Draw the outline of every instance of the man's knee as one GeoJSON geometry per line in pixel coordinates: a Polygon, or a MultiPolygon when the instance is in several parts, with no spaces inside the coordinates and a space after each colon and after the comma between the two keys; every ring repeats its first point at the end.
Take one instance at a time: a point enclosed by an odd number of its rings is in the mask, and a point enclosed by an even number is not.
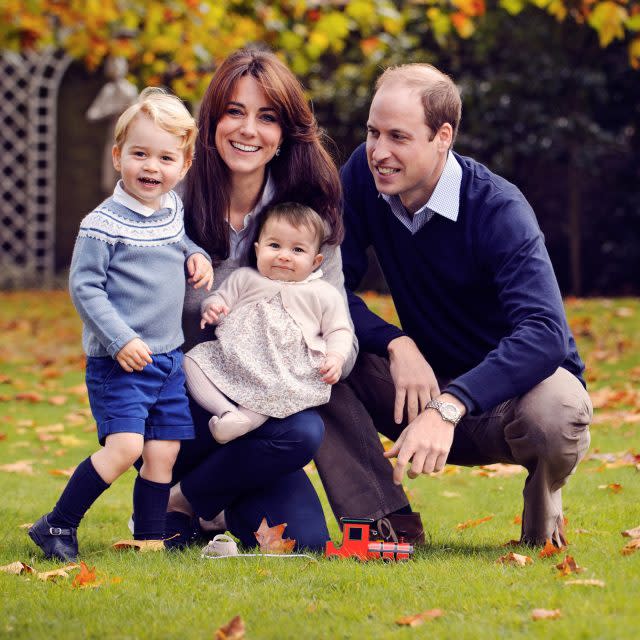
{"type": "Polygon", "coordinates": [[[592,406],[588,395],[577,379],[564,369],[559,369],[556,373],[539,384],[518,400],[515,410],[515,420],[512,424],[511,432],[506,434],[511,446],[520,447],[525,458],[522,463],[542,459],[553,469],[557,470],[554,476],[559,477],[568,475],[585,454],[590,442],[589,425],[592,418],[592,406]]]}

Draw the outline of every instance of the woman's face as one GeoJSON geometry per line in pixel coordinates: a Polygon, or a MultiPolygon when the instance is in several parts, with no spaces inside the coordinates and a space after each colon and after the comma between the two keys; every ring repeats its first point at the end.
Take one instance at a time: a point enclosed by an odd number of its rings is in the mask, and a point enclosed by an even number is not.
{"type": "Polygon", "coordinates": [[[255,174],[263,178],[266,164],[273,158],[282,141],[282,128],[278,114],[273,104],[269,102],[262,88],[252,76],[246,75],[238,80],[217,126],[215,136],[215,147],[220,156],[228,167],[232,174],[243,175],[255,174]]]}

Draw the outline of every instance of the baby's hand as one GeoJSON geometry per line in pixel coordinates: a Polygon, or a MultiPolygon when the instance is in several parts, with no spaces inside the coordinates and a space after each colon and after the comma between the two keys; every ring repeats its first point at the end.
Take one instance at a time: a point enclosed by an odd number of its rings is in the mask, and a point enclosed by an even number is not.
{"type": "Polygon", "coordinates": [[[151,351],[147,344],[139,338],[132,338],[116,355],[116,360],[125,371],[129,372],[138,371],[142,371],[145,366],[152,362],[151,351]]]}
{"type": "Polygon", "coordinates": [[[229,313],[229,309],[226,304],[222,303],[217,304],[215,303],[208,303],[202,314],[200,326],[201,330],[205,328],[207,324],[217,324],[221,315],[225,315],[229,313]]]}
{"type": "Polygon", "coordinates": [[[322,375],[322,381],[328,384],[332,385],[338,382],[342,373],[343,363],[344,365],[344,359],[341,355],[334,353],[328,353],[323,362],[320,368],[320,372],[322,375]]]}
{"type": "Polygon", "coordinates": [[[187,261],[187,269],[190,276],[188,282],[193,284],[194,288],[198,289],[204,286],[208,292],[210,291],[214,281],[214,274],[212,266],[208,259],[202,253],[195,253],[190,256],[187,261]]]}

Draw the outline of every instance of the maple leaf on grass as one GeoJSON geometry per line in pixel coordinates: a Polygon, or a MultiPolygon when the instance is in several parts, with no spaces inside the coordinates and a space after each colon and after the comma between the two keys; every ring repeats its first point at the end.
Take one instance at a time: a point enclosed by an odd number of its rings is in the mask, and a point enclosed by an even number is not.
{"type": "Polygon", "coordinates": [[[584,568],[578,566],[573,557],[569,555],[566,555],[565,559],[560,563],[556,565],[556,568],[559,572],[561,576],[564,576],[584,571],[584,568]]]}
{"type": "Polygon", "coordinates": [[[27,475],[33,475],[34,471],[32,466],[33,462],[29,460],[23,460],[12,463],[0,465],[0,471],[4,471],[10,473],[19,473],[27,475]]]}
{"type": "Polygon", "coordinates": [[[225,625],[216,630],[214,636],[214,640],[244,640],[245,636],[245,625],[243,619],[238,615],[233,618],[225,625]]]}
{"type": "Polygon", "coordinates": [[[555,609],[551,610],[540,608],[532,609],[531,616],[534,621],[549,619],[557,619],[561,617],[561,609],[555,609]]]}
{"type": "Polygon", "coordinates": [[[77,588],[94,587],[99,586],[100,583],[96,582],[96,571],[94,566],[90,568],[82,561],[80,564],[80,572],[73,578],[72,587],[77,588]]]}
{"type": "Polygon", "coordinates": [[[507,554],[500,557],[496,562],[500,564],[509,564],[519,566],[525,566],[533,563],[533,559],[528,556],[511,552],[507,554]]]}
{"type": "Polygon", "coordinates": [[[626,544],[620,552],[624,555],[630,555],[639,549],[640,549],[640,538],[635,538],[626,544]]]}
{"type": "Polygon", "coordinates": [[[539,558],[546,558],[561,553],[565,547],[558,547],[554,546],[550,539],[547,539],[543,548],[539,553],[539,558]]]}
{"type": "Polygon", "coordinates": [[[150,552],[165,551],[164,540],[119,540],[111,546],[115,549],[122,550],[133,549],[142,552],[150,552]]]}
{"type": "Polygon", "coordinates": [[[38,579],[45,581],[55,580],[59,578],[63,578],[65,579],[69,577],[69,572],[78,569],[79,565],[75,563],[70,564],[58,569],[46,572],[38,572],[37,575],[38,579]]]}
{"type": "Polygon", "coordinates": [[[258,529],[254,534],[259,545],[260,551],[264,553],[288,553],[292,552],[297,540],[283,538],[283,533],[288,523],[283,523],[269,528],[266,518],[263,518],[258,529]]]}
{"type": "Polygon", "coordinates": [[[395,623],[400,626],[405,626],[416,627],[421,625],[428,621],[444,616],[444,611],[436,608],[436,609],[427,610],[421,613],[402,617],[397,619],[395,623]]]}
{"type": "Polygon", "coordinates": [[[8,573],[10,574],[19,575],[23,573],[34,573],[34,569],[30,566],[20,561],[17,561],[0,567],[0,572],[8,573]]]}
{"type": "Polygon", "coordinates": [[[627,537],[634,539],[636,539],[640,538],[640,526],[639,526],[632,529],[626,530],[622,532],[622,536],[627,537]]]}
{"type": "Polygon", "coordinates": [[[491,515],[478,519],[470,519],[462,523],[458,523],[456,526],[456,530],[460,531],[469,528],[478,526],[480,524],[490,520],[495,516],[491,515]]]}

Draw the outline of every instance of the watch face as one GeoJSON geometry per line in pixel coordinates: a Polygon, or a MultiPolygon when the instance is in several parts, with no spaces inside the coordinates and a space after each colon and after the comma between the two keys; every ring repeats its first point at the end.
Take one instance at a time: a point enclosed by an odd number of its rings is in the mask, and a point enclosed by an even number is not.
{"type": "Polygon", "coordinates": [[[442,407],[442,411],[445,418],[449,420],[456,420],[459,415],[458,409],[453,404],[447,403],[443,403],[442,407]]]}

